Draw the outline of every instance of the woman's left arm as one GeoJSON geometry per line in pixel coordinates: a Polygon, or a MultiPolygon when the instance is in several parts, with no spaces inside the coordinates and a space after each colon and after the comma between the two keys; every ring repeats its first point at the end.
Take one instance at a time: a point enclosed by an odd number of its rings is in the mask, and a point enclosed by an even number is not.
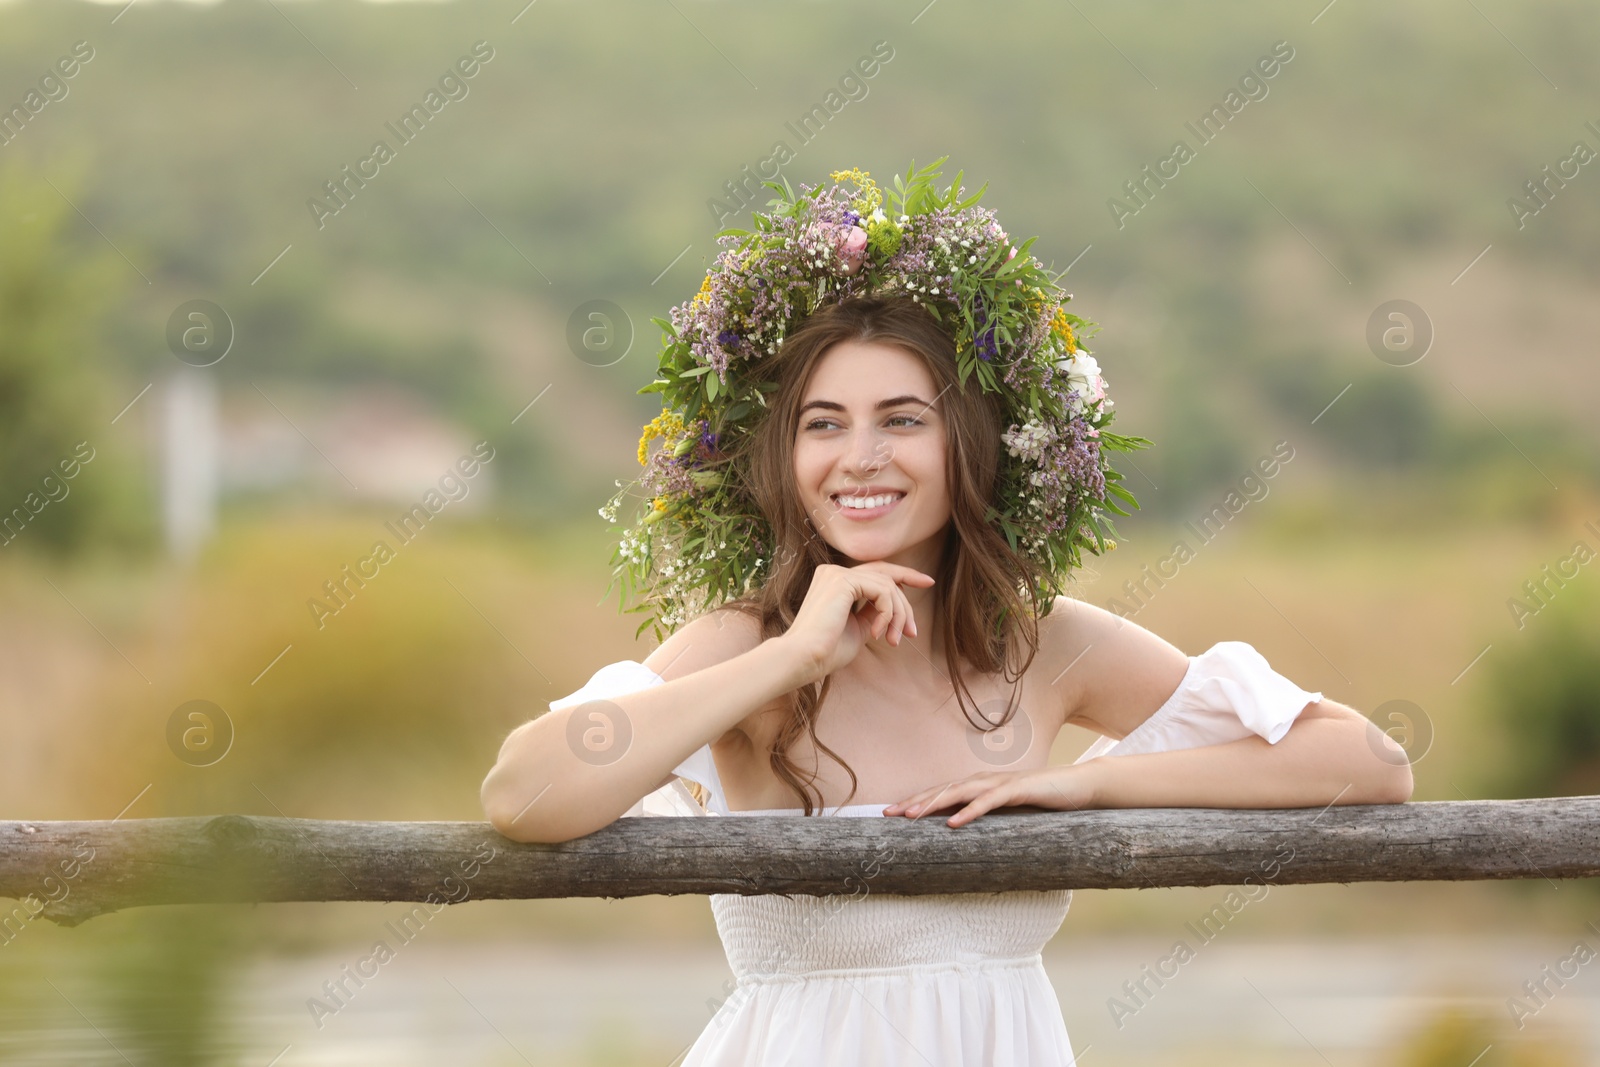
{"type": "Polygon", "coordinates": [[[1358,711],[1325,698],[1306,707],[1275,745],[1256,735],[1230,742],[1175,750],[1094,758],[1082,763],[1018,772],[986,772],[919,793],[888,808],[884,814],[914,817],[961,806],[946,822],[954,828],[997,808],[1023,806],[1055,809],[1177,807],[1236,808],[1299,808],[1357,804],[1398,804],[1410,799],[1414,782],[1405,750],[1358,711]]]}
{"type": "Polygon", "coordinates": [[[1127,738],[1165,710],[1165,725],[1157,728],[1154,751],[1148,734],[1133,751],[1115,751],[1073,764],[1020,771],[988,771],[920,791],[887,808],[884,814],[916,817],[960,806],[948,825],[960,826],[990,810],[1011,805],[1057,809],[1157,807],[1285,808],[1404,803],[1414,787],[1406,750],[1355,709],[1294,686],[1273,672],[1255,650],[1225,641],[1201,657],[1185,657],[1176,647],[1135,623],[1087,603],[1059,597],[1057,607],[1040,625],[1040,657],[1053,691],[1062,688],[1059,714],[1034,732],[1052,739],[1063,722],[1072,722],[1111,737],[1127,738]],[[1219,727],[1216,717],[1229,718],[1225,697],[1240,701],[1251,710],[1249,732],[1241,720],[1219,727]],[[1284,699],[1295,694],[1318,698],[1295,709],[1286,708],[1284,699]],[[1271,724],[1292,719],[1281,734],[1271,724]],[[1271,729],[1276,743],[1261,735],[1271,729]]]}
{"type": "Polygon", "coordinates": [[[1090,794],[1092,808],[1144,807],[1295,808],[1344,804],[1394,804],[1407,802],[1413,791],[1413,777],[1405,750],[1357,710],[1325,698],[1307,706],[1276,745],[1256,735],[1231,742],[1170,751],[1097,758],[1075,766],[1045,768],[1045,772],[1078,772],[1084,781],[1075,787],[1090,794]]]}

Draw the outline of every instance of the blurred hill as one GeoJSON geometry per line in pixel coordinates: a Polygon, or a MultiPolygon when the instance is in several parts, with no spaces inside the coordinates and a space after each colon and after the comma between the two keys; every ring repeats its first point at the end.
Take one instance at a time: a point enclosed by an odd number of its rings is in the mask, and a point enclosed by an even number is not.
{"type": "MultiPolygon", "coordinates": [[[[973,6],[771,9],[725,4],[606,4],[542,3],[141,5],[17,2],[0,7],[0,101],[19,100],[80,39],[95,55],[0,153],[46,172],[76,159],[86,176],[74,199],[85,244],[115,243],[132,294],[105,334],[106,354],[129,397],[171,360],[159,340],[171,309],[195,296],[217,301],[235,320],[239,341],[215,372],[226,387],[381,379],[407,387],[481,434],[506,435],[509,509],[549,520],[591,511],[631,469],[632,437],[652,403],[632,393],[651,378],[656,335],[647,319],[690,295],[715,251],[712,200],[783,140],[795,154],[783,173],[796,185],[857,164],[880,177],[946,153],[1014,233],[1042,235],[1035,252],[1069,274],[1075,309],[1105,327],[1093,343],[1129,431],[1156,439],[1131,481],[1152,515],[1183,517],[1286,434],[1319,457],[1296,473],[1361,493],[1374,475],[1525,482],[1596,470],[1593,282],[1600,207],[1586,166],[1520,229],[1506,202],[1584,139],[1597,74],[1582,46],[1600,15],[1578,2],[1468,12],[1437,1],[1377,12],[1227,2],[1192,18],[1159,19],[1116,7],[973,6]],[[627,357],[605,368],[577,361],[564,343],[567,316],[586,299],[610,299],[627,311],[637,335],[627,357]],[[1379,363],[1363,341],[1368,315],[1394,297],[1419,303],[1437,331],[1429,356],[1410,368],[1379,363]],[[493,55],[404,146],[388,130],[479,42],[493,55]],[[806,144],[793,128],[881,40],[893,55],[806,144]],[[1198,154],[1119,227],[1107,204],[1182,139],[1198,154]],[[1208,144],[1190,131],[1280,43],[1289,58],[1208,144]],[[321,224],[307,203],[385,138],[396,155],[321,224]],[[507,435],[508,421],[548,384],[551,393],[507,435]]],[[[1460,485],[1426,513],[1472,512],[1476,494],[1460,485]]]]}

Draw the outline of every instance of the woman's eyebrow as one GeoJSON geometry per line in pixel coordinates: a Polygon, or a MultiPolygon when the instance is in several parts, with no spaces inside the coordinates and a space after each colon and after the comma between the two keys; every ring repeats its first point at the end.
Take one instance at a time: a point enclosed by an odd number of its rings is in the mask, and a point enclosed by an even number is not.
{"type": "MultiPolygon", "coordinates": [[[[875,410],[881,410],[906,404],[914,404],[921,405],[924,409],[931,408],[933,404],[913,395],[902,395],[877,402],[875,410]]],[[[818,399],[806,403],[800,410],[801,414],[813,408],[818,408],[842,412],[846,410],[844,406],[832,401],[818,399]]]]}

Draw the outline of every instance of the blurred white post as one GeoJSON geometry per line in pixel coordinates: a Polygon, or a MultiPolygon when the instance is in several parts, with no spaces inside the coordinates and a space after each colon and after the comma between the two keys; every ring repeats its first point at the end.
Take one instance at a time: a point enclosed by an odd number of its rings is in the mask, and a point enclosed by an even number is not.
{"type": "Polygon", "coordinates": [[[170,554],[181,559],[191,559],[215,530],[218,475],[217,385],[207,370],[186,367],[169,377],[165,388],[161,422],[162,444],[162,501],[166,542],[170,554]]]}

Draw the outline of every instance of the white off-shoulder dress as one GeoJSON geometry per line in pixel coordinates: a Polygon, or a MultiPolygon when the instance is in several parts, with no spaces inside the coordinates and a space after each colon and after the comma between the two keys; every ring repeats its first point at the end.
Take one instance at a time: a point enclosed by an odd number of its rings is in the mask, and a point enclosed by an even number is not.
{"type": "MultiPolygon", "coordinates": [[[[736,983],[679,1067],[1069,1067],[1076,1063],[1060,1007],[1042,964],[1041,950],[1060,927],[1071,903],[1072,890],[902,896],[710,895],[711,908],[736,983]]],[[[1276,745],[1306,706],[1323,698],[1280,675],[1248,642],[1224,641],[1193,657],[1177,689],[1147,720],[1121,740],[1100,737],[1076,761],[1222,744],[1255,734],[1276,745]]],[[[636,803],[626,816],[699,816],[802,815],[801,808],[729,811],[708,744],[674,767],[675,780],[636,803]],[[702,809],[682,780],[699,782],[710,802],[702,809]]],[[[664,680],[641,663],[629,660],[606,664],[579,690],[550,704],[553,711],[642,689],[664,680]]],[[[858,804],[826,809],[824,815],[879,818],[888,804],[858,804]]]]}

